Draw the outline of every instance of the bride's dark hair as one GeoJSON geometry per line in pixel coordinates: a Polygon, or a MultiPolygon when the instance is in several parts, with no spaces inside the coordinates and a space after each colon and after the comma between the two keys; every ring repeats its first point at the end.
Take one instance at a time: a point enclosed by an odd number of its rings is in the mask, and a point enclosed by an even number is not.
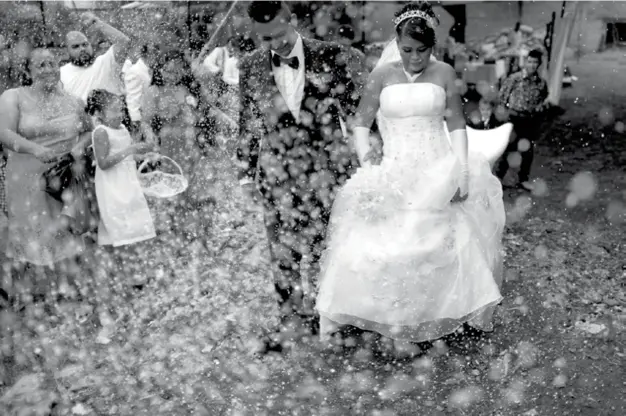
{"type": "Polygon", "coordinates": [[[421,17],[412,17],[404,20],[396,24],[396,32],[398,37],[407,36],[422,43],[427,47],[433,47],[436,43],[436,37],[434,27],[439,21],[428,1],[417,1],[409,3],[397,12],[396,12],[394,21],[407,12],[415,11],[419,11],[427,15],[434,24],[431,25],[428,20],[421,17]]]}

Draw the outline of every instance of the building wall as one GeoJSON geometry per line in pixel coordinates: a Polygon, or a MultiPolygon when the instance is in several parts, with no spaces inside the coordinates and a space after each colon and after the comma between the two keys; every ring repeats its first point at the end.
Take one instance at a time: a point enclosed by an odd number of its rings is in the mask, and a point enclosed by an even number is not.
{"type": "Polygon", "coordinates": [[[600,1],[598,2],[584,2],[586,7],[582,16],[580,16],[577,27],[574,28],[574,32],[570,41],[571,46],[579,45],[583,52],[589,52],[596,51],[603,46],[606,29],[606,23],[611,21],[626,22],[626,2],[616,2],[600,1]]]}

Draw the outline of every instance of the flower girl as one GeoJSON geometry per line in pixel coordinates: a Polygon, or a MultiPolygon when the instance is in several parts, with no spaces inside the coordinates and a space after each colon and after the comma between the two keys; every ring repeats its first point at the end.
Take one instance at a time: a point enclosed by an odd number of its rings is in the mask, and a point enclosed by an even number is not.
{"type": "MultiPolygon", "coordinates": [[[[104,90],[93,90],[88,97],[86,111],[98,122],[92,133],[93,150],[96,163],[95,184],[100,220],[98,227],[98,244],[102,246],[126,246],[154,238],[156,234],[152,218],[138,178],[134,156],[150,152],[156,145],[149,143],[133,143],[131,135],[122,124],[124,104],[123,98],[104,90]]],[[[102,329],[97,337],[97,343],[108,344],[114,331],[114,320],[103,302],[97,309],[102,329]]],[[[117,252],[119,258],[113,261],[121,266],[121,277],[133,279],[132,269],[140,268],[140,264],[127,264],[123,257],[128,257],[129,252],[117,252]]],[[[100,295],[106,297],[112,294],[100,292],[100,295]]],[[[117,273],[113,272],[115,278],[117,273]]]]}
{"type": "Polygon", "coordinates": [[[93,141],[94,153],[97,164],[95,176],[96,194],[100,216],[98,231],[98,245],[111,245],[115,247],[136,243],[156,237],[152,218],[138,178],[135,160],[133,156],[147,153],[153,150],[155,145],[151,143],[133,143],[130,133],[122,124],[124,103],[123,98],[103,90],[93,90],[88,99],[86,111],[100,122],[93,132],[93,141]]]}

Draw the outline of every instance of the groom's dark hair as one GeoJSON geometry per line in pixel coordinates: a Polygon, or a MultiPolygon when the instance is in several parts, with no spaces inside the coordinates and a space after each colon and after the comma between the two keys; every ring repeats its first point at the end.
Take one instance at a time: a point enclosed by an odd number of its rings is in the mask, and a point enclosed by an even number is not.
{"type": "Polygon", "coordinates": [[[285,13],[287,18],[291,15],[291,11],[285,2],[281,1],[252,1],[248,8],[248,16],[254,21],[260,23],[269,23],[282,13],[285,13]]]}

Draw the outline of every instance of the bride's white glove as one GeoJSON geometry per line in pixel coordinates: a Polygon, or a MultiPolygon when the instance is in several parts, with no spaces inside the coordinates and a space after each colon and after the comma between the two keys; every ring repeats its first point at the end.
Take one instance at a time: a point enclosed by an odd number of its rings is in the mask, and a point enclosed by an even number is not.
{"type": "Polygon", "coordinates": [[[469,174],[468,151],[468,142],[466,129],[458,129],[450,132],[451,143],[453,151],[459,162],[461,169],[459,180],[458,189],[451,202],[461,202],[467,199],[469,192],[469,174]]]}
{"type": "Polygon", "coordinates": [[[360,165],[363,167],[371,166],[374,161],[374,155],[373,153],[375,150],[372,145],[370,139],[370,129],[365,127],[357,127],[359,126],[353,128],[354,141],[354,145],[360,165]]]}

